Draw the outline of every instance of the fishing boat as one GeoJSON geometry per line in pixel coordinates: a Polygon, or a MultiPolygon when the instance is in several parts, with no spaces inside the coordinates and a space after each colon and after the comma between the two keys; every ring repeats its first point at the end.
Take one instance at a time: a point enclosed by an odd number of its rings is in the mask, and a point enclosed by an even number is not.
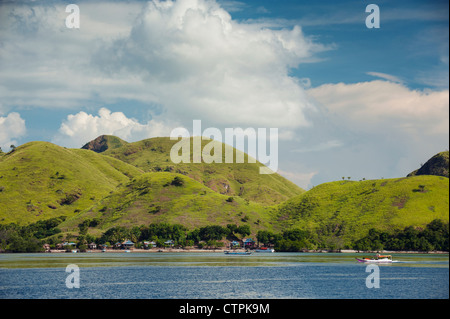
{"type": "Polygon", "coordinates": [[[268,253],[272,253],[276,251],[272,248],[262,247],[260,248],[258,248],[253,251],[257,252],[268,253]]]}
{"type": "Polygon", "coordinates": [[[384,255],[376,254],[374,257],[370,258],[356,258],[358,262],[371,263],[389,263],[396,262],[392,260],[392,256],[390,255],[384,255]]]}
{"type": "Polygon", "coordinates": [[[229,250],[223,252],[228,255],[249,255],[253,253],[249,251],[227,251],[229,250]]]}

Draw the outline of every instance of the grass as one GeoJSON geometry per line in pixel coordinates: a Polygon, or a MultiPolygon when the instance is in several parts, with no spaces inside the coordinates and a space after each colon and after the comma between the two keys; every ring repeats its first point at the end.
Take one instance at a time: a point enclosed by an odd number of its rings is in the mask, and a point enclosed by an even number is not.
{"type": "Polygon", "coordinates": [[[340,181],[322,184],[306,192],[277,174],[267,175],[259,174],[259,163],[247,163],[237,164],[172,164],[169,155],[174,142],[167,138],[155,138],[133,143],[110,139],[115,146],[101,153],[83,149],[67,149],[47,142],[31,142],[18,147],[12,152],[0,154],[0,224],[15,222],[22,225],[54,217],[64,216],[68,217],[59,227],[66,233],[77,234],[79,224],[88,219],[98,218],[100,222],[96,227],[89,229],[89,234],[97,236],[109,228],[116,226],[130,227],[160,222],[177,223],[192,229],[213,224],[225,226],[229,224],[250,225],[253,237],[258,230],[269,230],[275,232],[296,228],[308,230],[320,237],[339,237],[346,243],[364,237],[372,227],[389,232],[409,226],[423,227],[434,219],[449,220],[449,178],[439,176],[421,175],[404,178],[359,181],[340,181]]]}
{"type": "Polygon", "coordinates": [[[213,224],[225,226],[229,224],[248,224],[255,232],[260,229],[272,229],[270,212],[274,209],[237,197],[232,197],[216,193],[204,185],[186,176],[180,174],[167,172],[153,172],[143,174],[120,187],[116,192],[106,197],[92,208],[65,221],[60,227],[65,231],[72,231],[84,220],[90,218],[99,218],[101,221],[94,233],[99,230],[103,231],[115,226],[122,226],[129,227],[137,225],[147,225],[151,223],[164,222],[182,224],[191,229],[213,224]],[[182,180],[182,186],[177,186],[172,183],[176,177],[182,180]]]}
{"type": "MultiPolygon", "coordinates": [[[[191,149],[191,163],[184,163],[174,164],[170,158],[170,151],[172,147],[177,141],[173,141],[168,138],[153,138],[133,143],[129,143],[117,148],[105,151],[104,154],[121,160],[149,172],[155,172],[164,171],[182,174],[188,176],[197,181],[207,186],[218,193],[231,196],[239,196],[245,199],[268,205],[277,204],[304,192],[301,188],[277,174],[259,174],[259,168],[264,165],[258,162],[254,163],[248,163],[248,157],[245,153],[244,163],[225,163],[225,151],[224,144],[221,145],[222,149],[222,163],[193,163],[192,146],[191,149]]],[[[202,148],[210,142],[210,140],[202,140],[202,148]]],[[[236,150],[234,150],[234,156],[236,156],[236,150]]]]}
{"type": "Polygon", "coordinates": [[[292,199],[280,205],[277,219],[284,227],[307,229],[316,233],[337,233],[347,240],[359,238],[367,234],[370,227],[385,231],[391,231],[409,226],[423,227],[434,219],[439,218],[448,223],[449,200],[449,178],[434,176],[415,176],[406,178],[359,181],[361,182],[345,181],[333,182],[320,185],[303,194],[292,199]]]}
{"type": "Polygon", "coordinates": [[[13,152],[0,156],[0,186],[2,190],[0,194],[0,223],[15,222],[21,224],[25,224],[39,220],[60,216],[70,216],[89,207],[94,203],[115,190],[120,183],[127,182],[130,177],[142,174],[139,169],[115,159],[103,156],[90,151],[66,149],[47,142],[31,142],[16,148],[13,152]]]}

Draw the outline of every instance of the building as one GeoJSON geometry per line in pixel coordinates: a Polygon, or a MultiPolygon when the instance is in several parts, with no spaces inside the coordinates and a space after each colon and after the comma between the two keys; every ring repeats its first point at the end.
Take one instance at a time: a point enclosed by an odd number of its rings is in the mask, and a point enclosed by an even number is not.
{"type": "Polygon", "coordinates": [[[168,240],[164,242],[165,245],[171,247],[175,246],[174,245],[174,241],[172,240],[168,240]]]}
{"type": "Polygon", "coordinates": [[[240,248],[241,245],[240,244],[238,241],[233,241],[231,242],[230,243],[230,247],[231,249],[236,248],[240,248]]]}
{"type": "Polygon", "coordinates": [[[255,243],[252,238],[248,238],[243,240],[243,247],[246,249],[253,249],[255,247],[255,243]]]}
{"type": "Polygon", "coordinates": [[[129,249],[134,247],[134,242],[130,241],[131,240],[127,240],[123,242],[122,241],[121,245],[123,249],[129,249]]]}
{"type": "Polygon", "coordinates": [[[145,241],[143,243],[144,249],[148,249],[157,247],[157,246],[156,242],[152,241],[151,242],[145,241]]]}

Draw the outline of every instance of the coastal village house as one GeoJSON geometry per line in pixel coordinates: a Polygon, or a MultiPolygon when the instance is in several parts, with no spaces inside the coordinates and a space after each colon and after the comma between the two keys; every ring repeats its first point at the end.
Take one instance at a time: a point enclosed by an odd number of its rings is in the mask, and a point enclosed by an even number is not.
{"type": "Polygon", "coordinates": [[[252,238],[248,238],[243,240],[243,247],[247,249],[253,249],[255,246],[255,240],[254,242],[252,238]]]}
{"type": "Polygon", "coordinates": [[[122,247],[122,248],[127,249],[133,248],[134,246],[134,242],[130,241],[131,240],[127,240],[121,243],[122,247]]]}
{"type": "Polygon", "coordinates": [[[148,249],[157,247],[157,246],[156,242],[152,241],[151,242],[147,241],[144,241],[143,244],[144,249],[148,249]]]}
{"type": "Polygon", "coordinates": [[[241,246],[239,241],[234,241],[236,240],[230,242],[230,247],[231,249],[236,248],[240,248],[240,246],[241,246]]]}
{"type": "Polygon", "coordinates": [[[173,247],[174,245],[174,241],[172,240],[168,240],[164,242],[165,245],[169,247],[173,247]]]}

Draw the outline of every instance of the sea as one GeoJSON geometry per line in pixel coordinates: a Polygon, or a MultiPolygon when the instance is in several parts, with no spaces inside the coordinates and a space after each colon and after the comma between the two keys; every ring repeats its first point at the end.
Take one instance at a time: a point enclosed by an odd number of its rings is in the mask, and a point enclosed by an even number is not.
{"type": "Polygon", "coordinates": [[[0,299],[134,299],[157,300],[168,299],[191,300],[226,299],[239,300],[313,299],[449,299],[449,254],[393,254],[394,264],[370,265],[357,262],[356,258],[363,254],[349,253],[255,253],[249,255],[226,255],[222,253],[133,253],[77,253],[0,254],[0,299]]]}

